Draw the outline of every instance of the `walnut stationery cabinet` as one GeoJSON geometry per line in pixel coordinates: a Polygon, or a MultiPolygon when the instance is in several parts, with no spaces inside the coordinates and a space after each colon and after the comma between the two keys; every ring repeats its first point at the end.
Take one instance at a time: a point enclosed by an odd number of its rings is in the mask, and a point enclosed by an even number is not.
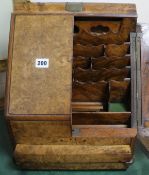
{"type": "Polygon", "coordinates": [[[136,8],[134,4],[101,4],[63,3],[34,3],[23,0],[15,0],[14,5],[14,13],[12,13],[9,47],[9,53],[7,79],[6,100],[6,117],[14,145],[14,157],[16,162],[20,167],[30,169],[70,169],[74,170],[85,169],[125,169],[133,162],[133,156],[135,139],[137,132],[137,127],[142,126],[142,122],[141,118],[142,114],[141,87],[140,55],[141,51],[141,35],[136,32],[137,28],[137,19],[136,8]]]}

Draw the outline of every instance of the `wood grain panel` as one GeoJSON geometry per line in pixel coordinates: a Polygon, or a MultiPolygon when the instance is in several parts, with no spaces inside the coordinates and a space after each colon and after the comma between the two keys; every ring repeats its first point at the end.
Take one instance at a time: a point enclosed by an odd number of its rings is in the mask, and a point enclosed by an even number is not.
{"type": "Polygon", "coordinates": [[[93,17],[92,20],[93,21],[89,21],[89,19],[91,19],[92,18],[89,18],[88,19],[88,20],[85,21],[85,19],[83,20],[76,19],[75,23],[75,27],[76,25],[79,29],[80,30],[82,29],[87,31],[90,32],[104,34],[110,31],[114,33],[117,33],[119,31],[120,25],[120,20],[116,20],[114,21],[113,19],[113,21],[106,19],[103,21],[104,20],[99,20],[96,18],[93,19],[93,17]]]}
{"type": "MultiPolygon", "coordinates": [[[[16,141],[25,138],[30,138],[34,139],[34,137],[37,138],[43,138],[47,139],[55,137],[71,137],[71,125],[70,121],[10,121],[10,127],[12,131],[12,133],[16,141]]],[[[35,143],[38,144],[38,142],[35,143]]]]}
{"type": "Polygon", "coordinates": [[[62,16],[54,15],[17,15],[15,19],[15,24],[14,39],[12,61],[11,77],[9,111],[10,114],[50,114],[69,114],[70,112],[71,93],[72,65],[72,51],[73,46],[72,42],[73,22],[73,17],[61,15],[62,16]],[[35,68],[35,62],[36,58],[49,58],[49,69],[39,69],[35,68]]]}
{"type": "Polygon", "coordinates": [[[93,112],[97,111],[95,112],[99,111],[103,111],[104,110],[103,107],[103,103],[99,102],[72,102],[72,112],[93,112]]]}
{"type": "Polygon", "coordinates": [[[88,129],[85,125],[83,126],[82,124],[82,128],[79,128],[79,132],[77,136],[75,137],[93,137],[108,138],[112,137],[121,138],[135,138],[137,133],[137,129],[135,128],[97,128],[91,127],[93,128],[88,127],[88,129]]]}
{"type": "MultiPolygon", "coordinates": [[[[126,4],[104,3],[99,3],[101,4],[93,3],[85,3],[84,5],[83,12],[81,13],[79,12],[74,14],[83,15],[91,15],[91,17],[94,13],[94,15],[103,16],[111,16],[120,17],[118,16],[125,17],[137,17],[136,9],[136,5],[134,4],[126,4]]],[[[46,3],[42,4],[36,3],[37,4],[29,3],[22,3],[26,0],[14,0],[14,9],[15,11],[30,12],[46,12],[65,13],[69,13],[71,12],[65,11],[65,3],[46,3]]]]}
{"type": "Polygon", "coordinates": [[[107,45],[105,50],[105,54],[110,57],[110,56],[113,57],[111,56],[120,57],[124,57],[128,52],[129,54],[129,45],[128,44],[124,44],[120,45],[108,44],[110,45],[107,45]]]}
{"type": "Polygon", "coordinates": [[[74,145],[78,144],[83,145],[101,145],[99,146],[108,145],[130,145],[132,140],[131,138],[116,138],[112,137],[110,138],[106,138],[94,137],[90,138],[86,137],[77,138],[79,137],[50,137],[47,139],[48,138],[41,136],[43,137],[28,137],[18,136],[19,134],[18,132],[18,135],[14,136],[15,143],[20,144],[25,144],[46,145],[44,144],[51,145],[74,145]]]}
{"type": "Polygon", "coordinates": [[[117,81],[111,80],[109,84],[110,91],[109,94],[110,94],[109,101],[112,102],[122,102],[127,101],[128,103],[128,98],[130,91],[129,93],[130,89],[130,81],[117,81]]]}
{"type": "Polygon", "coordinates": [[[89,45],[85,45],[75,44],[74,47],[73,52],[74,56],[78,56],[89,57],[99,57],[104,55],[104,47],[103,45],[95,46],[89,45]]]}
{"type": "Polygon", "coordinates": [[[135,19],[128,18],[124,18],[121,23],[121,26],[119,32],[117,33],[108,32],[107,34],[103,34],[99,35],[91,33],[85,30],[81,30],[79,33],[74,36],[74,43],[87,44],[99,45],[100,44],[123,44],[125,42],[129,41],[130,33],[135,31],[136,25],[135,19]]]}
{"type": "Polygon", "coordinates": [[[125,79],[123,78],[128,78],[129,76],[129,69],[125,68],[121,69],[113,68],[105,69],[107,68],[102,68],[99,70],[89,70],[91,69],[85,70],[86,69],[77,68],[75,71],[75,77],[74,75],[75,80],[83,82],[87,82],[92,81],[92,82],[103,81],[115,80],[119,81],[123,81],[125,79]]]}
{"type": "Polygon", "coordinates": [[[104,57],[96,58],[92,58],[92,68],[97,70],[103,68],[110,68],[114,67],[117,68],[121,69],[119,68],[124,68],[125,66],[129,66],[130,64],[130,58],[129,56],[127,57],[104,57]]]}
{"type": "Polygon", "coordinates": [[[101,138],[97,136],[89,137],[88,136],[82,137],[71,137],[70,125],[69,121],[63,121],[65,122],[59,121],[29,121],[8,121],[13,137],[13,139],[15,144],[32,144],[39,145],[37,144],[46,145],[73,145],[79,144],[82,145],[126,145],[131,144],[131,138],[125,137],[115,137],[111,136],[111,138],[101,138]]]}
{"type": "Polygon", "coordinates": [[[110,125],[112,124],[104,125],[100,124],[102,125],[86,125],[82,124],[84,125],[72,125],[72,129],[78,129],[78,130],[83,128],[83,129],[87,128],[87,129],[91,128],[90,129],[94,128],[95,129],[101,129],[104,128],[102,129],[111,128],[119,128],[119,129],[123,128],[127,128],[128,126],[123,124],[117,125],[110,125]]]}
{"type": "Polygon", "coordinates": [[[87,69],[91,67],[91,62],[90,58],[86,57],[82,57],[78,56],[80,57],[74,57],[73,60],[73,68],[75,68],[79,67],[85,69],[87,69]]]}
{"type": "Polygon", "coordinates": [[[24,145],[20,144],[16,146],[15,153],[14,155],[16,160],[21,162],[22,164],[24,161],[33,162],[38,162],[38,161],[50,164],[51,163],[89,163],[106,162],[104,163],[111,162],[127,162],[131,160],[132,159],[132,155],[131,148],[129,145],[124,145],[104,146],[98,146],[78,145],[24,145]]]}
{"type": "Polygon", "coordinates": [[[103,81],[95,83],[82,83],[84,84],[77,82],[73,85],[72,94],[72,101],[75,102],[97,102],[95,101],[99,102],[104,101],[105,97],[105,95],[107,88],[107,82],[103,81]]]}
{"type": "Polygon", "coordinates": [[[82,113],[76,112],[78,113],[73,113],[72,116],[72,124],[75,125],[102,125],[100,124],[105,125],[109,125],[126,124],[126,126],[129,122],[131,117],[131,113],[101,113],[103,112],[82,113]]]}

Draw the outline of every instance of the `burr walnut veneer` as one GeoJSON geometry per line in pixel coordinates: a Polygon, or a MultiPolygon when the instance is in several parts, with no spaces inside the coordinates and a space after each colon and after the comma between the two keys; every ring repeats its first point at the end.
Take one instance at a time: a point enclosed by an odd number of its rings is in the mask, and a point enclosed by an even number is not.
{"type": "Polygon", "coordinates": [[[133,54],[134,46],[130,36],[131,32],[136,33],[136,9],[134,4],[58,4],[50,3],[38,4],[20,0],[15,0],[14,7],[14,12],[12,15],[9,48],[9,54],[7,80],[6,101],[6,117],[14,145],[14,157],[16,162],[20,167],[30,169],[126,169],[132,162],[136,132],[135,93],[134,93],[136,78],[134,73],[135,67],[135,62],[133,54]]]}

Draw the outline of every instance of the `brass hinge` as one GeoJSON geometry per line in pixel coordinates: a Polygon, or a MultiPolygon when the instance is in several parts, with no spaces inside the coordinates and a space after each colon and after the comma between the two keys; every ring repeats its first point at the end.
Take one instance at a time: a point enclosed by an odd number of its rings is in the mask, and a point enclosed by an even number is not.
{"type": "Polygon", "coordinates": [[[83,3],[79,3],[67,2],[65,6],[65,10],[67,11],[74,12],[79,12],[83,11],[83,3]]]}

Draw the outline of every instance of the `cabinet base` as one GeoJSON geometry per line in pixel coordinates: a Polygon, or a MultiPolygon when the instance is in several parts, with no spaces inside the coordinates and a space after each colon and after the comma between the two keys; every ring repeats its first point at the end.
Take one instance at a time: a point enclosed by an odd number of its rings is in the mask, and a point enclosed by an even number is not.
{"type": "Polygon", "coordinates": [[[116,169],[114,170],[127,169],[129,165],[128,161],[129,162],[131,162],[132,158],[132,154],[131,150],[130,145],[107,145],[103,146],[83,145],[28,145],[18,144],[15,149],[14,156],[16,163],[18,166],[24,169],[52,169],[57,170],[55,169],[68,170],[98,170],[103,169],[105,170],[116,169]]]}

